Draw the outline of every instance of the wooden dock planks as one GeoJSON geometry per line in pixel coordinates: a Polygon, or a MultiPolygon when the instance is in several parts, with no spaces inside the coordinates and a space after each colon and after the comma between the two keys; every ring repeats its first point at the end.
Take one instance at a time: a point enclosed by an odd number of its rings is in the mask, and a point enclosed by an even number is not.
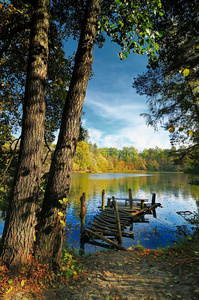
{"type": "MultiPolygon", "coordinates": [[[[162,204],[158,203],[155,203],[155,193],[153,193],[152,198],[152,203],[150,204],[147,199],[137,199],[135,200],[141,204],[140,207],[134,205],[135,203],[133,198],[133,205],[129,201],[129,206],[127,203],[129,199],[125,198],[117,198],[113,197],[108,199],[106,208],[104,202],[105,191],[103,189],[102,196],[102,208],[100,213],[93,217],[93,222],[89,222],[89,227],[87,228],[84,227],[84,234],[87,238],[87,242],[94,243],[94,239],[101,240],[108,244],[117,249],[123,250],[127,250],[122,244],[122,237],[134,238],[133,232],[129,231],[125,231],[126,228],[132,226],[133,222],[139,221],[144,223],[149,221],[143,220],[143,215],[149,213],[162,204]],[[120,203],[121,200],[126,202],[120,203]]],[[[98,241],[97,244],[102,245],[98,241]]]]}

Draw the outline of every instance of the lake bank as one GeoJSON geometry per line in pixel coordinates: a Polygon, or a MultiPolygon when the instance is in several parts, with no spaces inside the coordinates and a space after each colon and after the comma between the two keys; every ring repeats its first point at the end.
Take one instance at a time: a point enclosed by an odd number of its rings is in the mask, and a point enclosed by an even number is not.
{"type": "MultiPolygon", "coordinates": [[[[199,245],[198,240],[187,241],[183,246],[175,248],[169,248],[166,250],[150,251],[147,249],[142,251],[138,250],[128,251],[105,251],[96,253],[86,257],[78,258],[79,263],[83,264],[83,270],[76,278],[72,278],[67,282],[53,282],[51,289],[48,284],[41,286],[39,290],[28,278],[24,277],[25,285],[21,286],[22,278],[12,277],[13,281],[12,283],[13,289],[9,293],[2,295],[1,299],[8,300],[17,300],[21,299],[36,300],[91,300],[95,299],[104,300],[142,300],[179,299],[186,300],[191,299],[196,300],[199,296],[199,256],[194,256],[194,250],[198,249],[199,245]]],[[[8,289],[10,285],[8,284],[3,286],[8,289]]],[[[40,280],[42,283],[42,276],[40,280]]]]}

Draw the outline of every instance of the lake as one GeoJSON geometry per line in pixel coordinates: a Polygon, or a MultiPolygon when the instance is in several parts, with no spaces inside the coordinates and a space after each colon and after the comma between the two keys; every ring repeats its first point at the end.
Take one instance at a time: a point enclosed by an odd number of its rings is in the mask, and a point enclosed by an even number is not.
{"type": "MultiPolygon", "coordinates": [[[[80,246],[79,238],[80,236],[80,198],[83,192],[86,193],[86,224],[92,221],[94,215],[100,211],[102,190],[105,189],[105,193],[106,199],[113,196],[118,197],[128,198],[128,189],[131,188],[133,197],[136,198],[148,199],[151,203],[152,193],[156,192],[156,202],[163,205],[156,209],[156,218],[151,215],[145,215],[145,220],[150,223],[133,223],[133,231],[135,235],[134,240],[127,238],[123,238],[123,246],[128,247],[135,246],[139,244],[148,249],[152,249],[163,248],[174,243],[179,237],[188,236],[193,232],[194,228],[183,216],[176,212],[183,211],[198,212],[199,202],[199,187],[195,187],[188,184],[188,179],[187,175],[180,173],[155,173],[151,174],[127,173],[105,173],[101,174],[72,174],[72,182],[67,215],[66,243],[78,250],[80,246]]],[[[85,248],[85,252],[94,252],[103,249],[97,246],[92,246],[86,243],[85,248]]],[[[186,218],[190,218],[194,215],[186,215],[186,218]]]]}
{"type": "MultiPolygon", "coordinates": [[[[72,174],[72,182],[67,213],[66,239],[66,243],[78,251],[80,247],[80,198],[83,192],[86,194],[86,223],[88,224],[100,210],[102,189],[105,189],[105,193],[106,199],[113,196],[117,197],[128,198],[128,189],[131,188],[133,197],[147,199],[151,202],[152,194],[154,191],[156,194],[156,202],[163,205],[156,209],[156,218],[151,215],[145,215],[145,220],[150,223],[133,223],[133,231],[135,235],[134,240],[127,238],[123,238],[123,246],[128,247],[135,246],[139,244],[148,249],[156,249],[172,245],[174,241],[185,234],[191,235],[194,226],[184,219],[181,215],[177,214],[177,211],[183,211],[198,212],[199,204],[199,187],[195,187],[188,184],[188,179],[186,175],[181,173],[155,173],[151,174],[127,173],[107,173],[103,174],[72,174]]],[[[98,251],[102,248],[85,244],[85,253],[98,251]]],[[[0,220],[0,234],[2,234],[4,222],[0,220]]],[[[192,215],[186,217],[192,217],[192,215]]]]}

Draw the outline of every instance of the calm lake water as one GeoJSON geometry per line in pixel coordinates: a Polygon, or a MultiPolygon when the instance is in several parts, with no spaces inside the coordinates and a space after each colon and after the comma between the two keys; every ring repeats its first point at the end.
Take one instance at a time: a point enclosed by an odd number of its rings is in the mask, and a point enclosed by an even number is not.
{"type": "MultiPolygon", "coordinates": [[[[198,212],[199,206],[199,187],[195,187],[188,184],[188,179],[186,175],[180,173],[154,174],[124,174],[109,173],[105,174],[76,174],[72,175],[72,182],[67,213],[66,243],[78,251],[80,247],[80,198],[83,192],[86,193],[86,223],[88,224],[96,214],[100,212],[102,190],[105,189],[105,193],[106,199],[113,196],[117,197],[128,198],[128,189],[131,188],[133,197],[136,198],[148,199],[151,203],[152,193],[156,192],[156,202],[163,205],[156,209],[156,219],[152,215],[145,215],[145,220],[150,223],[133,223],[133,231],[135,235],[134,240],[129,238],[123,238],[123,246],[128,247],[135,246],[139,244],[148,249],[155,249],[172,245],[174,241],[186,234],[190,236],[194,229],[194,227],[180,215],[176,211],[183,211],[198,212]]],[[[85,253],[99,251],[102,247],[92,246],[86,243],[85,248],[85,253]]],[[[0,234],[2,234],[4,222],[1,218],[0,223],[0,234]]],[[[194,215],[190,215],[189,218],[194,215]]]]}
{"type": "MultiPolygon", "coordinates": [[[[180,215],[176,212],[183,211],[198,212],[199,204],[199,187],[195,187],[188,184],[188,178],[185,174],[177,173],[135,174],[123,173],[119,174],[113,173],[108,173],[104,174],[74,174],[72,177],[72,183],[67,216],[66,243],[78,250],[80,246],[79,238],[80,236],[80,198],[83,192],[86,193],[86,223],[88,224],[100,210],[102,189],[105,189],[105,193],[106,199],[113,196],[118,197],[128,198],[128,189],[131,188],[133,197],[136,198],[148,199],[151,203],[152,193],[156,192],[156,203],[161,203],[163,206],[156,209],[156,218],[152,215],[145,215],[145,219],[149,223],[133,223],[133,231],[135,235],[134,240],[127,238],[123,238],[123,245],[126,247],[135,246],[139,244],[148,249],[155,249],[165,247],[174,243],[177,239],[185,234],[189,236],[193,232],[194,227],[180,215]]],[[[85,247],[85,252],[94,252],[103,248],[86,244],[85,247]]],[[[190,219],[194,215],[190,215],[185,217],[190,219]]]]}

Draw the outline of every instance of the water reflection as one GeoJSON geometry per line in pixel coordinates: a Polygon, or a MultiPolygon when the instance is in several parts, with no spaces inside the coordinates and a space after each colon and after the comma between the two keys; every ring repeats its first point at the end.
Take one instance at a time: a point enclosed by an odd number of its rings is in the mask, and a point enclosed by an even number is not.
{"type": "MultiPolygon", "coordinates": [[[[80,217],[80,198],[83,192],[85,192],[87,201],[86,218],[87,225],[92,220],[94,215],[98,212],[101,204],[101,194],[103,189],[105,189],[106,197],[128,197],[128,188],[131,188],[133,197],[140,198],[148,198],[151,202],[152,192],[155,192],[157,196],[156,202],[160,202],[164,208],[157,208],[156,213],[156,218],[151,214],[145,216],[145,220],[148,219],[150,223],[137,223],[133,224],[133,229],[135,236],[134,240],[126,238],[123,239],[123,245],[129,247],[133,244],[135,245],[140,244],[149,249],[160,247],[165,247],[172,244],[179,234],[179,227],[186,226],[187,230],[191,231],[193,226],[188,223],[184,218],[176,213],[178,211],[188,210],[192,212],[198,211],[199,199],[199,187],[190,186],[186,175],[179,173],[157,174],[127,174],[80,174],[72,176],[72,183],[67,216],[67,243],[78,249],[79,247],[80,217]]],[[[95,251],[94,247],[87,244],[86,251],[95,251]]],[[[96,250],[100,249],[96,246],[96,250]]]]}

